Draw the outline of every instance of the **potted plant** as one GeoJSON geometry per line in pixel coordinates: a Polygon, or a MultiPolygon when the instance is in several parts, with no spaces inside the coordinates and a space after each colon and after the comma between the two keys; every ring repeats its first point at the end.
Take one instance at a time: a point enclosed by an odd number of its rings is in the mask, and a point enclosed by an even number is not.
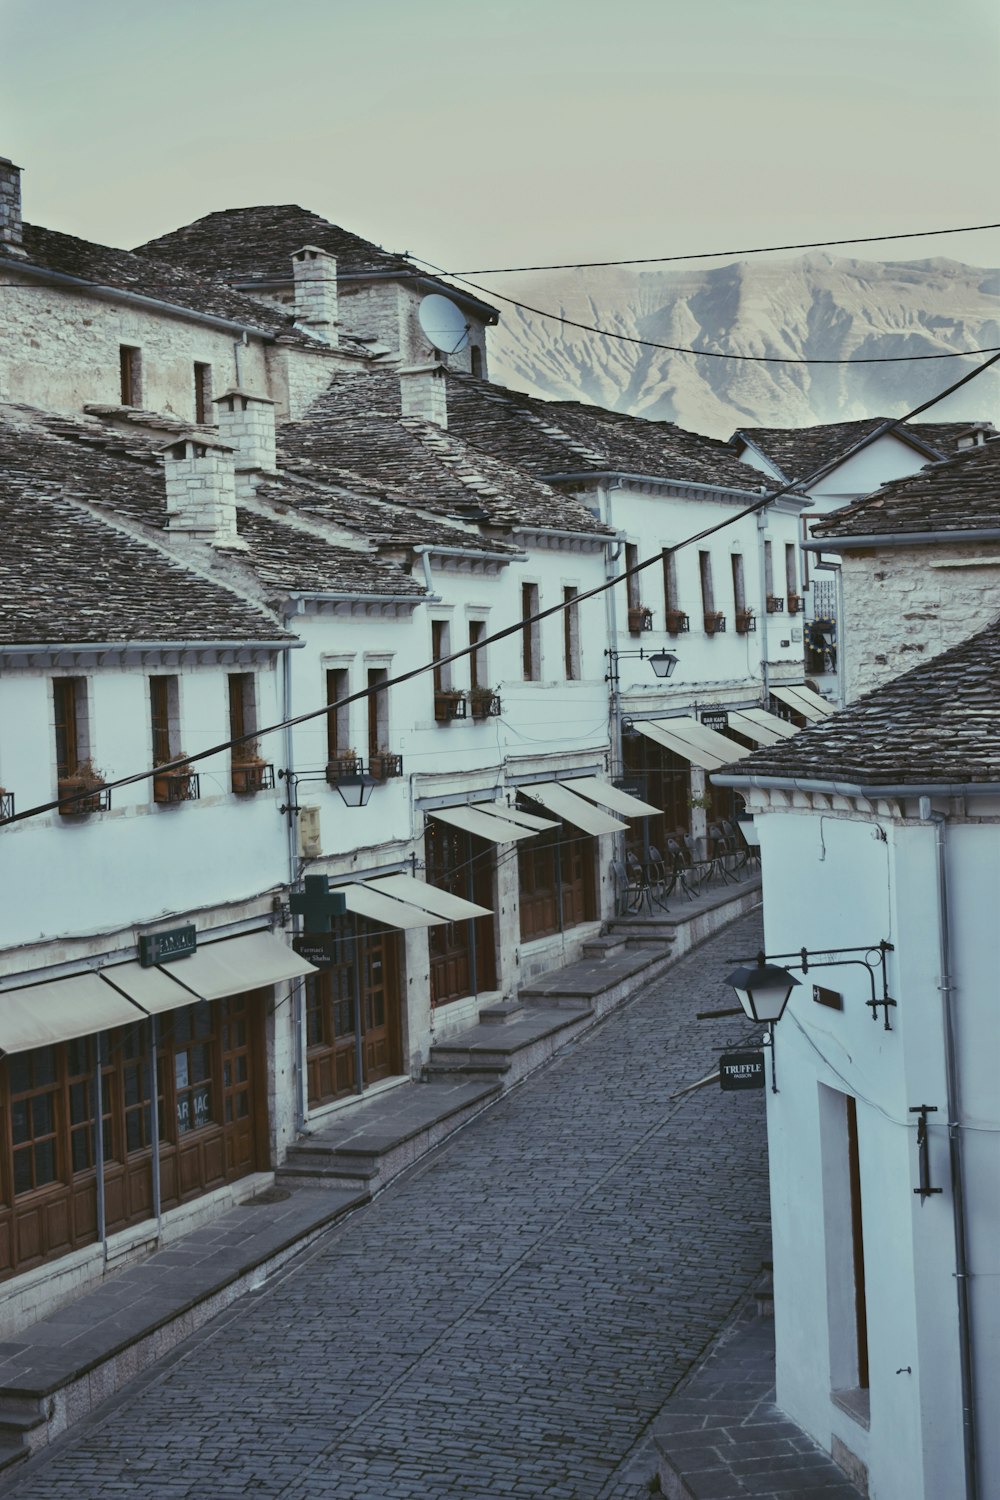
{"type": "Polygon", "coordinates": [[[752,609],[742,609],[736,611],[735,620],[735,629],[737,633],[743,635],[754,632],[756,628],[756,619],[752,609]]]}
{"type": "Polygon", "coordinates": [[[469,702],[473,719],[483,719],[490,716],[499,716],[501,709],[499,696],[492,688],[477,686],[470,689],[469,702]]]}
{"type": "Polygon", "coordinates": [[[368,770],[370,776],[376,780],[381,781],[398,777],[402,775],[402,756],[389,752],[386,747],[380,747],[375,754],[369,757],[368,770]]]}
{"type": "Polygon", "coordinates": [[[629,608],[628,613],[628,629],[630,634],[639,634],[653,629],[653,618],[651,609],[640,604],[629,608]]]}
{"type": "Polygon", "coordinates": [[[766,598],[766,608],[768,613],[778,613],[784,611],[784,600],[779,596],[769,594],[766,598]]]}
{"type": "Polygon", "coordinates": [[[261,756],[255,742],[249,741],[234,748],[234,755],[231,771],[231,790],[238,795],[252,795],[266,787],[271,769],[261,756]]]}
{"type": "Polygon", "coordinates": [[[327,763],[326,772],[326,781],[332,786],[337,786],[340,782],[358,780],[364,773],[364,763],[353,748],[337,752],[336,756],[327,763]]]}
{"type": "Polygon", "coordinates": [[[92,759],[88,757],[77,765],[73,773],[58,780],[59,810],[62,817],[83,817],[107,807],[110,800],[110,793],[105,790],[105,774],[96,768],[92,759]],[[62,798],[70,799],[63,803],[62,798]]]}
{"type": "Polygon", "coordinates": [[[713,635],[717,633],[724,632],[726,623],[724,614],[720,612],[706,612],[704,618],[704,625],[705,633],[709,635],[713,635]]]}
{"type": "Polygon", "coordinates": [[[789,614],[797,614],[802,610],[803,604],[802,597],[798,594],[794,593],[790,593],[787,600],[788,610],[789,614]]]}
{"type": "Polygon", "coordinates": [[[434,709],[436,723],[447,723],[453,720],[466,717],[466,701],[464,693],[460,691],[437,689],[434,694],[434,709]]]}
{"type": "MultiPolygon", "coordinates": [[[[171,765],[166,769],[157,769],[153,779],[153,801],[159,804],[170,804],[194,799],[197,795],[198,777],[189,764],[183,763],[179,765],[171,765]]],[[[184,752],[178,751],[170,760],[183,760],[184,752]]]]}
{"type": "Polygon", "coordinates": [[[665,616],[665,628],[668,634],[675,635],[688,631],[689,627],[688,615],[679,609],[667,609],[665,616]]]}

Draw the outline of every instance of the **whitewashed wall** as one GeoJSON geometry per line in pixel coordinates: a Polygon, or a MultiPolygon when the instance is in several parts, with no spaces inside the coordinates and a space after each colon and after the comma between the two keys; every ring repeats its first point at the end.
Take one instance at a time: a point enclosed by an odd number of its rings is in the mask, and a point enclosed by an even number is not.
{"type": "MultiPolygon", "coordinates": [[[[881,1500],[934,1500],[959,1491],[962,1437],[953,1227],[945,1122],[947,1118],[937,926],[934,827],[911,817],[813,809],[758,812],[764,876],[766,943],[768,954],[891,941],[890,992],[898,1001],[888,1033],[869,1018],[867,977],[861,968],[819,968],[804,976],[776,1033],[777,1095],[768,1092],[779,1404],[827,1449],[835,1438],[869,1467],[871,1494],[881,1500]],[[832,1386],[853,1384],[849,1366],[853,1297],[842,1180],[845,1142],[838,1138],[837,1094],[857,1096],[870,1356],[870,1430],[830,1400],[832,1386]],[[923,1202],[912,1193],[918,1183],[914,1104],[938,1106],[931,1118],[931,1178],[945,1192],[923,1202]],[[845,994],[842,1014],[815,1004],[810,997],[813,981],[845,994]]],[[[993,1205],[1000,1168],[1000,1116],[997,1109],[995,999],[1000,950],[996,920],[1000,881],[1000,800],[982,821],[957,822],[948,832],[956,994],[966,1177],[984,1495],[1000,1493],[1000,1447],[996,1427],[1000,1382],[993,1357],[1000,1320],[1000,1287],[993,1205]]]]}

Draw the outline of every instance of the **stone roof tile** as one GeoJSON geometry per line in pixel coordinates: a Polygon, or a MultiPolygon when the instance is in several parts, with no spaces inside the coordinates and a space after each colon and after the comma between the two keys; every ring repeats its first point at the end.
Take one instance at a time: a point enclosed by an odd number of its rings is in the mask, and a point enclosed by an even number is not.
{"type": "Polygon", "coordinates": [[[947,531],[960,532],[1000,526],[1000,437],[963,451],[953,457],[924,467],[917,474],[898,479],[813,525],[812,534],[818,539],[947,531]]]}
{"type": "Polygon", "coordinates": [[[778,467],[788,482],[806,480],[819,471],[836,465],[866,439],[887,428],[904,440],[909,434],[924,448],[930,449],[929,458],[946,456],[956,451],[959,438],[977,424],[967,422],[894,423],[890,417],[872,417],[864,419],[794,428],[745,427],[738,430],[731,441],[736,444],[741,437],[748,439],[778,467]]]}

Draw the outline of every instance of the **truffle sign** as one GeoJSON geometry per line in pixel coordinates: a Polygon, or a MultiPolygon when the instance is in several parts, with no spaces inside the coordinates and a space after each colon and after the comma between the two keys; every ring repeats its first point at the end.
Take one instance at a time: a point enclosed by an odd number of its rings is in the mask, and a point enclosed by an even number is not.
{"type": "Polygon", "coordinates": [[[736,1052],[720,1056],[719,1075],[721,1088],[726,1091],[734,1091],[763,1088],[765,1084],[764,1059],[764,1052],[736,1052]]]}

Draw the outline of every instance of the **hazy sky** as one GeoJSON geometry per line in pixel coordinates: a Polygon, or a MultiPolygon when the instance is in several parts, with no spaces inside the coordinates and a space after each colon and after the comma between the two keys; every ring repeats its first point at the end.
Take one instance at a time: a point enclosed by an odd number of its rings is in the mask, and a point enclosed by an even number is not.
{"type": "MultiPolygon", "coordinates": [[[[1000,7],[991,0],[567,0],[0,0],[4,82],[0,104],[0,152],[23,166],[26,219],[107,243],[131,246],[219,207],[296,201],[369,238],[456,270],[504,264],[646,256],[1000,221],[996,164],[1000,127],[1000,7]]],[[[1000,265],[1000,231],[842,253],[904,259],[939,253],[981,264],[1000,265]]]]}

